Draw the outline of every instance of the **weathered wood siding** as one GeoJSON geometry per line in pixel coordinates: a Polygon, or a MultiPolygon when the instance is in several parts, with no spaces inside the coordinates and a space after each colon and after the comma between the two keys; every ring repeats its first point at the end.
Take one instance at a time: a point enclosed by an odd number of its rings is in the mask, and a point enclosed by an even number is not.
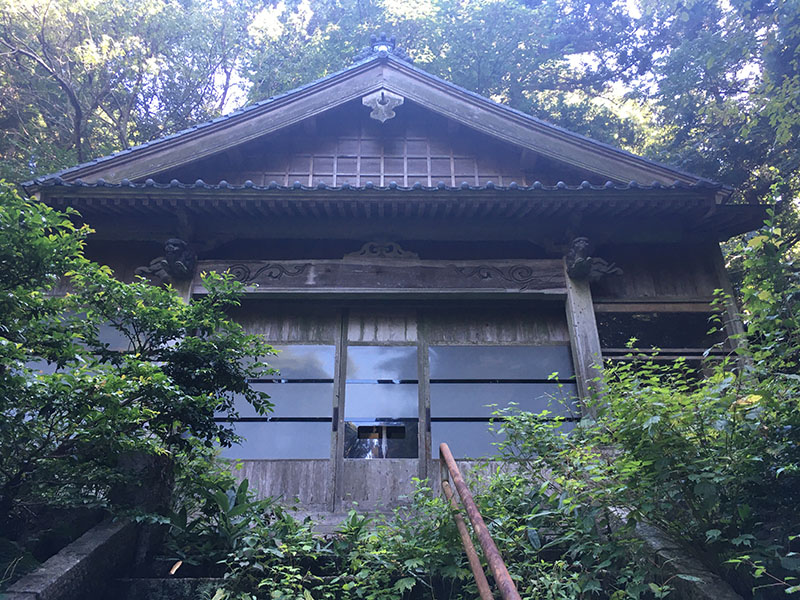
{"type": "Polygon", "coordinates": [[[346,509],[355,501],[361,509],[375,509],[388,508],[403,503],[403,497],[409,496],[414,490],[412,478],[418,476],[418,461],[414,459],[384,459],[370,460],[346,459],[344,463],[343,476],[343,498],[341,506],[346,509]]]}
{"type": "Polygon", "coordinates": [[[570,342],[563,301],[552,302],[518,303],[505,305],[494,303],[482,306],[468,305],[462,307],[454,306],[426,309],[424,313],[427,343],[440,345],[455,344],[515,344],[536,345],[565,344],[570,342]]]}
{"type": "Polygon", "coordinates": [[[238,480],[248,479],[250,489],[259,497],[279,497],[284,503],[290,503],[296,500],[307,510],[330,510],[333,474],[330,460],[296,460],[246,460],[236,461],[242,468],[232,468],[232,472],[238,480]]]}
{"type": "Polygon", "coordinates": [[[311,305],[300,303],[290,306],[268,302],[246,301],[242,306],[229,312],[230,316],[242,325],[248,333],[262,335],[267,342],[275,344],[282,343],[314,343],[335,344],[339,335],[341,316],[338,309],[318,304],[311,305]]]}
{"type": "Polygon", "coordinates": [[[465,182],[471,185],[482,185],[490,181],[506,186],[513,182],[526,186],[538,180],[550,185],[562,180],[575,184],[587,178],[600,183],[598,176],[553,161],[461,126],[408,102],[397,108],[395,117],[382,124],[369,117],[370,109],[355,101],[281,132],[256,140],[219,156],[160,174],[157,180],[168,182],[172,178],[192,182],[201,177],[206,182],[228,181],[234,185],[249,180],[258,185],[266,185],[273,181],[281,185],[292,185],[295,181],[305,185],[329,184],[363,186],[370,182],[377,186],[386,186],[393,182],[400,186],[411,186],[417,183],[433,187],[439,182],[454,186],[465,182]]]}
{"type": "Polygon", "coordinates": [[[709,245],[656,244],[644,246],[621,246],[600,248],[596,254],[624,269],[622,275],[606,277],[592,285],[592,294],[595,302],[610,300],[664,299],[671,300],[711,299],[715,289],[723,287],[714,263],[714,256],[709,245]]]}
{"type": "Polygon", "coordinates": [[[395,308],[353,309],[349,311],[347,337],[349,343],[369,343],[404,342],[413,343],[417,341],[417,310],[400,307],[395,308]]]}
{"type": "MultiPolygon", "coordinates": [[[[513,344],[536,345],[569,344],[569,337],[563,301],[543,301],[539,302],[485,304],[473,302],[405,307],[401,305],[352,308],[348,310],[347,340],[353,343],[415,343],[418,339],[418,318],[425,322],[427,343],[440,345],[457,344],[513,344]]],[[[316,304],[302,303],[288,305],[254,300],[245,302],[241,307],[230,311],[230,315],[250,333],[263,335],[270,343],[336,343],[343,308],[327,306],[325,301],[316,304]]]]}

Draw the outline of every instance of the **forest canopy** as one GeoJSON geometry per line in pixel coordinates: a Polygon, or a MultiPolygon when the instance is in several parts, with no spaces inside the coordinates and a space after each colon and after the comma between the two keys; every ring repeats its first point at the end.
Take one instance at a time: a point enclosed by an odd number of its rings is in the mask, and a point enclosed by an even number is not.
{"type": "Polygon", "coordinates": [[[464,87],[568,129],[733,186],[746,202],[796,198],[800,118],[800,4],[794,0],[592,0],[418,0],[281,0],[277,3],[254,0],[193,1],[189,0],[0,0],[0,176],[17,183],[84,161],[160,137],[319,78],[350,65],[371,34],[384,30],[395,36],[419,67],[464,87]]]}

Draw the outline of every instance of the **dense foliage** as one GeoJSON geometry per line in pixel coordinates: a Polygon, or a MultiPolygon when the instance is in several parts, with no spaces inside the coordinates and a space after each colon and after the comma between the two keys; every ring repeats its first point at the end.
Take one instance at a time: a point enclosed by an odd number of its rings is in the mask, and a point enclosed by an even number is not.
{"type": "MultiPolygon", "coordinates": [[[[204,575],[218,570],[214,562],[222,553],[225,582],[214,597],[218,600],[291,599],[465,599],[478,597],[477,589],[463,553],[448,505],[420,482],[408,504],[387,517],[374,518],[351,511],[332,536],[314,534],[312,520],[298,521],[284,508],[268,500],[256,501],[249,498],[246,482],[229,488],[215,486],[203,508],[205,517],[187,526],[182,515],[172,520],[172,550],[175,557],[194,564],[201,560],[204,575]]],[[[637,598],[651,592],[651,584],[666,591],[659,573],[627,546],[598,535],[591,515],[566,505],[560,510],[537,512],[544,514],[562,513],[567,535],[535,530],[539,514],[529,513],[539,502],[530,493],[529,481],[520,476],[498,475],[483,483],[476,499],[495,539],[502,549],[522,597],[565,600],[592,597],[637,598]]]]}
{"type": "MultiPolygon", "coordinates": [[[[262,413],[271,407],[265,395],[248,387],[248,378],[263,373],[267,367],[258,359],[271,353],[271,348],[227,319],[224,310],[237,303],[240,287],[226,275],[206,275],[209,295],[185,304],[173,290],[138,282],[126,285],[113,278],[110,271],[83,258],[82,247],[89,229],[76,227],[67,215],[20,196],[5,186],[0,191],[0,533],[13,539],[41,507],[76,504],[102,506],[131,502],[136,482],[136,457],[166,456],[179,472],[203,447],[234,442],[232,430],[214,417],[236,414],[235,400],[249,401],[262,413]],[[109,335],[122,340],[125,351],[110,350],[109,335]]],[[[146,488],[139,499],[154,495],[156,490],[146,488]]],[[[169,503],[169,486],[161,503],[169,503]]]]}

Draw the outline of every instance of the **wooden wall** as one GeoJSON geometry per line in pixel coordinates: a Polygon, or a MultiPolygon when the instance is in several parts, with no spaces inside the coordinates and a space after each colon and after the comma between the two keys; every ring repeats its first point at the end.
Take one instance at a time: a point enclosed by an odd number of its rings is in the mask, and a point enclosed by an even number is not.
{"type": "Polygon", "coordinates": [[[584,180],[602,183],[598,176],[554,163],[463,127],[408,102],[396,109],[396,117],[381,123],[369,117],[369,109],[354,101],[281,133],[244,145],[229,153],[186,167],[163,173],[156,179],[167,182],[174,178],[188,183],[200,178],[211,184],[221,180],[239,184],[249,180],[258,185],[266,185],[273,181],[281,185],[291,185],[296,181],[311,186],[319,184],[364,186],[368,181],[377,186],[387,186],[391,182],[407,187],[419,183],[425,186],[435,186],[440,181],[453,187],[465,182],[471,185],[482,185],[490,181],[506,186],[513,182],[527,186],[537,180],[550,185],[563,180],[575,185],[584,180]]]}
{"type": "Polygon", "coordinates": [[[722,303],[715,303],[717,289],[733,296],[717,242],[711,241],[704,243],[682,244],[619,245],[602,248],[598,254],[622,268],[624,274],[605,278],[591,286],[603,358],[615,360],[634,360],[627,345],[631,338],[636,338],[636,349],[649,353],[654,348],[660,350],[654,360],[671,361],[681,356],[699,367],[707,356],[719,358],[729,354],[736,345],[736,336],[742,331],[737,309],[732,299],[722,303]]]}
{"type": "Polygon", "coordinates": [[[488,303],[484,306],[468,306],[455,310],[451,307],[432,308],[425,311],[426,333],[429,344],[518,344],[537,345],[564,344],[569,343],[569,338],[563,304],[559,302],[548,302],[515,304],[511,303],[499,308],[499,303],[488,303]]]}
{"type": "Polygon", "coordinates": [[[598,255],[622,268],[624,274],[604,278],[592,285],[592,293],[595,303],[607,300],[675,300],[679,301],[708,300],[713,297],[714,290],[723,287],[716,269],[713,248],[708,244],[653,244],[649,245],[627,245],[607,246],[599,249],[598,255]]]}
{"type": "Polygon", "coordinates": [[[230,316],[244,327],[248,333],[260,335],[269,343],[307,343],[336,344],[340,334],[341,318],[341,311],[334,306],[330,306],[323,302],[318,304],[300,303],[290,306],[283,304],[245,300],[241,307],[229,311],[230,316]]]}
{"type": "Polygon", "coordinates": [[[242,466],[231,470],[238,480],[249,479],[249,489],[262,498],[270,496],[281,498],[282,502],[291,505],[295,500],[307,511],[326,511],[331,509],[332,473],[329,460],[295,460],[246,460],[236,461],[242,466]]]}

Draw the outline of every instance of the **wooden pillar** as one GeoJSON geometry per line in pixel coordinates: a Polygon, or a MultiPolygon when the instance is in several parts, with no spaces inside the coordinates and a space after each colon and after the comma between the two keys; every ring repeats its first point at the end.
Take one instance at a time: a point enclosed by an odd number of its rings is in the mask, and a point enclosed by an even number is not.
{"type": "Polygon", "coordinates": [[[334,453],[331,464],[331,474],[332,480],[329,488],[333,491],[329,506],[333,512],[344,510],[344,459],[345,421],[344,417],[345,405],[346,375],[349,316],[349,309],[343,309],[340,318],[340,326],[335,355],[334,404],[334,412],[333,416],[335,431],[332,447],[334,453]]]}
{"type": "Polygon", "coordinates": [[[602,392],[602,384],[599,378],[602,372],[602,354],[593,305],[589,279],[573,279],[566,271],[566,260],[565,262],[565,275],[567,295],[566,302],[566,312],[579,397],[585,407],[585,403],[593,397],[602,392]]]}
{"type": "MultiPolygon", "coordinates": [[[[416,311],[417,327],[418,382],[418,452],[419,464],[418,477],[422,480],[428,479],[430,473],[435,473],[431,468],[432,457],[431,446],[430,395],[430,373],[429,350],[426,319],[422,310],[416,311]]],[[[428,484],[433,486],[433,481],[428,484]]]]}
{"type": "MultiPolygon", "coordinates": [[[[733,349],[746,347],[745,329],[741,319],[741,314],[736,302],[734,294],[726,269],[720,246],[717,242],[713,242],[709,247],[709,253],[712,259],[719,289],[721,289],[726,296],[726,300],[724,305],[723,322],[725,332],[731,343],[733,349]]],[[[744,363],[739,366],[745,366],[744,363]]]]}

